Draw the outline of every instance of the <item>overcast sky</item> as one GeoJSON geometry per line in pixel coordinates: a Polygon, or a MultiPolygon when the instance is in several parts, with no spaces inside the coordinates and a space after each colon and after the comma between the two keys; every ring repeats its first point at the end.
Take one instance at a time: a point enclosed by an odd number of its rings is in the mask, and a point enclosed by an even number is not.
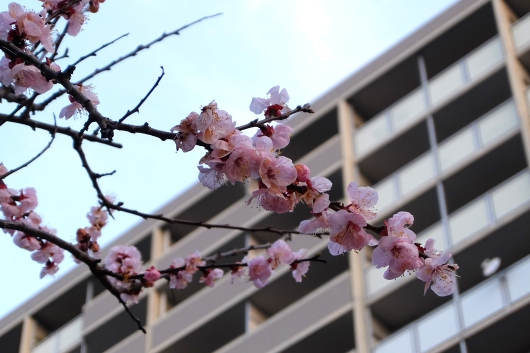
{"type": "MultiPolygon", "coordinates": [[[[207,20],[183,31],[180,36],[171,37],[90,81],[101,102],[98,108],[103,115],[115,120],[134,107],[155,82],[163,65],[166,74],[159,86],[138,113],[128,118],[130,124],[149,123],[152,127],[168,130],[191,112],[215,99],[221,109],[228,111],[239,124],[256,118],[248,109],[252,96],[264,96],[272,86],[279,85],[288,89],[291,106],[313,101],[449,6],[457,0],[274,0],[220,1],[129,0],[125,9],[123,1],[109,0],[102,4],[99,13],[91,15],[78,37],[65,39],[61,51],[69,47],[69,58],[57,62],[64,68],[81,56],[125,33],[130,33],[127,37],[80,64],[73,76],[74,81],[130,51],[137,46],[204,16],[222,12],[222,16],[207,20]]],[[[113,194],[130,208],[151,212],[180,193],[197,180],[197,162],[203,151],[175,154],[174,142],[117,132],[114,140],[125,145],[122,150],[85,142],[86,153],[93,169],[101,173],[117,170],[116,175],[102,179],[103,190],[113,194]]],[[[38,213],[43,216],[45,224],[56,229],[63,239],[74,241],[77,228],[89,226],[85,215],[98,201],[68,137],[58,136],[49,150],[38,161],[4,180],[12,188],[36,187],[39,199],[38,213]]],[[[54,280],[50,277],[39,281],[40,265],[30,260],[30,253],[15,247],[7,234],[0,237],[0,263],[4,270],[0,304],[0,319],[54,280]]],[[[38,153],[49,142],[49,134],[6,123],[0,129],[0,160],[9,169],[19,166],[38,153]]],[[[131,216],[116,214],[116,220],[104,228],[101,243],[106,243],[141,220],[131,216]]],[[[64,96],[33,118],[51,123],[62,107],[70,103],[64,96]]],[[[83,119],[70,120],[57,123],[78,130],[84,123],[83,119]]],[[[19,3],[29,8],[39,10],[40,1],[26,0],[19,3]]],[[[59,276],[74,266],[68,255],[59,272],[59,276]]],[[[14,108],[4,102],[0,106],[0,112],[9,112],[14,108]]]]}

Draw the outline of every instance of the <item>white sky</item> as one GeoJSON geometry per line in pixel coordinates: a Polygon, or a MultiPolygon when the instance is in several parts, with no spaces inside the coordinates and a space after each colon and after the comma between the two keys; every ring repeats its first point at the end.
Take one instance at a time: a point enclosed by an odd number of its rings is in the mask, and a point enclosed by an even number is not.
{"type": "MultiPolygon", "coordinates": [[[[78,37],[65,39],[62,50],[68,47],[70,57],[57,62],[64,68],[81,56],[125,33],[130,35],[80,64],[74,74],[74,81],[130,51],[137,46],[204,16],[222,12],[222,16],[205,21],[183,31],[180,36],[171,37],[90,81],[101,102],[98,109],[104,115],[117,121],[128,109],[132,109],[154,84],[163,66],[167,75],[138,113],[128,118],[127,122],[133,124],[148,122],[152,127],[168,130],[191,112],[215,99],[221,109],[227,110],[240,125],[257,117],[247,109],[252,96],[264,97],[271,86],[280,85],[288,89],[291,106],[311,102],[457,0],[296,0],[198,1],[150,0],[129,0],[127,9],[123,7],[123,1],[109,0],[102,4],[99,13],[89,15],[89,20],[78,37]]],[[[102,179],[103,190],[114,194],[129,208],[151,212],[180,193],[197,180],[197,162],[203,151],[175,154],[174,142],[116,132],[115,141],[125,145],[122,150],[85,142],[86,153],[93,169],[101,173],[117,170],[116,175],[102,179]]],[[[68,137],[58,136],[52,146],[38,161],[4,180],[12,188],[36,187],[39,198],[38,213],[43,216],[45,224],[58,230],[58,236],[74,242],[76,229],[89,225],[85,215],[97,201],[95,193],[68,137]]],[[[13,245],[8,234],[0,237],[0,265],[4,270],[0,295],[0,319],[54,280],[50,278],[39,280],[40,265],[32,261],[29,253],[13,245]]],[[[48,133],[6,123],[0,129],[0,160],[9,169],[19,166],[37,154],[50,141],[48,133]]],[[[140,220],[132,216],[119,214],[104,230],[100,243],[105,244],[140,220]]],[[[69,103],[65,96],[34,118],[51,123],[62,107],[69,103]]],[[[85,121],[81,119],[57,122],[79,131],[85,121]]],[[[37,11],[41,2],[26,0],[18,2],[37,11]]],[[[58,275],[75,266],[68,255],[58,275]]],[[[10,112],[14,108],[4,102],[0,106],[0,112],[10,112]]]]}

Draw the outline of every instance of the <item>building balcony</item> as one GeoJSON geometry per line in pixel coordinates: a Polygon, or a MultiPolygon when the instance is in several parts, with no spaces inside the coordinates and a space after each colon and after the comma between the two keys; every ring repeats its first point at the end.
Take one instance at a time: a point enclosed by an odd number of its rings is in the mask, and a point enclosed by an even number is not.
{"type": "Polygon", "coordinates": [[[62,327],[32,347],[30,351],[32,353],[61,353],[72,352],[74,348],[80,346],[83,335],[83,320],[82,316],[78,316],[62,327]]]}
{"type": "Polygon", "coordinates": [[[512,33],[515,45],[518,52],[522,52],[530,49],[530,14],[527,14],[512,25],[512,33]]]}
{"type": "MultiPolygon", "coordinates": [[[[446,348],[457,345],[459,340],[472,335],[478,326],[488,325],[516,312],[523,306],[530,303],[530,285],[527,279],[527,275],[530,270],[530,257],[527,257],[465,293],[457,300],[452,301],[407,326],[379,343],[374,349],[374,353],[407,352],[432,352],[442,345],[446,348]]],[[[505,351],[514,351],[510,347],[514,344],[505,339],[505,351]]],[[[516,332],[518,327],[512,327],[516,332]]]]}
{"type": "Polygon", "coordinates": [[[432,150],[430,150],[392,174],[373,187],[378,191],[379,199],[377,206],[381,215],[387,213],[388,209],[394,207],[396,203],[413,195],[421,193],[425,188],[429,188],[439,175],[443,176],[454,172],[472,161],[498,143],[514,135],[518,130],[518,118],[513,100],[510,99],[478,119],[443,142],[438,147],[438,159],[432,150]]]}
{"type": "Polygon", "coordinates": [[[464,91],[498,70],[504,61],[504,54],[500,40],[497,35],[433,78],[428,83],[428,93],[419,87],[359,128],[354,137],[357,157],[361,159],[388,142],[398,135],[412,126],[425,117],[429,112],[446,104],[464,91]]]}
{"type": "MultiPolygon", "coordinates": [[[[530,171],[525,170],[449,215],[447,228],[441,221],[418,234],[418,241],[423,243],[430,238],[436,239],[436,248],[440,250],[450,249],[455,256],[457,263],[461,263],[460,258],[468,262],[467,258],[474,257],[475,265],[481,261],[480,252],[482,247],[486,248],[492,246],[478,244],[471,249],[469,245],[476,243],[496,232],[522,213],[527,212],[530,207],[530,171]],[[467,248],[473,250],[473,254],[460,255],[467,248]]],[[[386,268],[378,269],[371,266],[367,269],[366,280],[367,296],[373,301],[383,297],[391,292],[396,291],[410,281],[415,280],[415,276],[404,276],[392,281],[385,280],[382,275],[386,268]]],[[[465,280],[472,284],[476,281],[480,281],[474,273],[470,273],[465,280]]],[[[495,238],[501,242],[502,235],[494,234],[495,238]]],[[[515,236],[522,236],[516,230],[511,233],[515,236]]],[[[505,262],[510,255],[503,255],[505,262]]],[[[512,258],[511,263],[515,262],[519,258],[512,258]]],[[[514,251],[510,251],[513,256],[517,256],[514,251]]],[[[464,288],[470,285],[464,283],[464,288]]],[[[468,267],[474,265],[470,263],[468,267]]]]}

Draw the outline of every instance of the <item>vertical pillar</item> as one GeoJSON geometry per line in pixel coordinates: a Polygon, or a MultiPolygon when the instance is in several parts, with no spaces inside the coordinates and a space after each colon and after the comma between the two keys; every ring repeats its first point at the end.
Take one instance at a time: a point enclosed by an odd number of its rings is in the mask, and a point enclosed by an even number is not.
{"type": "MultiPolygon", "coordinates": [[[[365,288],[364,273],[365,257],[364,250],[357,254],[353,253],[348,256],[350,269],[350,278],[353,308],[354,334],[356,345],[356,353],[369,353],[371,345],[368,315],[366,308],[365,288]]],[[[342,172],[344,183],[343,187],[346,195],[347,184],[352,181],[358,181],[359,174],[355,166],[355,160],[353,138],[355,115],[351,106],[344,100],[338,101],[338,111],[339,129],[341,142],[342,172]]]]}
{"type": "Polygon", "coordinates": [[[509,18],[516,18],[515,15],[504,1],[500,0],[492,0],[495,18],[500,38],[504,48],[506,65],[510,87],[519,117],[522,137],[526,155],[527,165],[530,165],[530,114],[525,94],[526,87],[530,81],[529,75],[518,59],[511,28],[512,22],[509,18]]]}
{"type": "Polygon", "coordinates": [[[30,350],[33,344],[34,339],[35,323],[31,316],[26,316],[23,321],[22,326],[22,330],[19,351],[19,353],[30,353],[30,350]]]}
{"type": "MultiPolygon", "coordinates": [[[[147,294],[146,323],[145,322],[146,333],[145,346],[144,351],[149,352],[152,345],[152,331],[153,325],[162,314],[161,309],[162,309],[161,300],[163,300],[162,296],[155,287],[149,289],[147,294]]],[[[151,251],[150,258],[152,263],[166,251],[169,244],[169,235],[168,231],[164,231],[158,227],[154,227],[152,231],[151,242],[151,251]]]]}

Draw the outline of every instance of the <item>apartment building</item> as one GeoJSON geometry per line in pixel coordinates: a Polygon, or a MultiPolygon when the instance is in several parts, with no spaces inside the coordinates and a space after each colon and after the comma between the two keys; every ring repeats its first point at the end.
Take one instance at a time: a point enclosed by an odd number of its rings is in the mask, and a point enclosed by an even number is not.
{"type": "MultiPolygon", "coordinates": [[[[375,187],[379,194],[377,225],[397,211],[406,209],[415,216],[414,230],[422,242],[433,237],[439,249],[451,251],[460,267],[455,294],[441,298],[429,292],[423,297],[423,283],[408,275],[391,282],[383,279],[381,270],[371,267],[371,251],[332,258],[327,251],[327,241],[307,236],[293,236],[292,249],[306,247],[310,254],[322,253],[328,264],[312,263],[303,284],[295,283],[288,268],[278,269],[265,288],[258,290],[250,283],[231,284],[229,275],[218,281],[213,290],[195,282],[185,290],[171,292],[163,282],[143,294],[139,303],[130,308],[146,324],[147,334],[141,333],[113,297],[98,284],[84,267],[76,268],[0,321],[0,351],[10,353],[60,353],[281,352],[285,353],[338,352],[374,353],[405,352],[530,352],[530,336],[524,333],[530,328],[530,103],[530,6],[529,0],[461,0],[313,103],[316,114],[293,117],[289,122],[297,131],[283,154],[310,167],[312,174],[326,176],[335,184],[330,199],[342,200],[346,185],[353,180],[375,187]],[[487,272],[488,259],[500,258],[500,267],[487,272]]],[[[215,230],[145,221],[116,240],[115,244],[134,244],[139,248],[146,263],[165,268],[173,258],[199,250],[204,255],[257,243],[275,241],[275,237],[266,233],[246,234],[239,231],[220,229],[215,230]]],[[[221,187],[212,193],[198,184],[159,210],[165,214],[181,218],[256,227],[294,228],[308,215],[303,205],[289,215],[278,215],[244,205],[250,191],[243,185],[221,187]]]]}

